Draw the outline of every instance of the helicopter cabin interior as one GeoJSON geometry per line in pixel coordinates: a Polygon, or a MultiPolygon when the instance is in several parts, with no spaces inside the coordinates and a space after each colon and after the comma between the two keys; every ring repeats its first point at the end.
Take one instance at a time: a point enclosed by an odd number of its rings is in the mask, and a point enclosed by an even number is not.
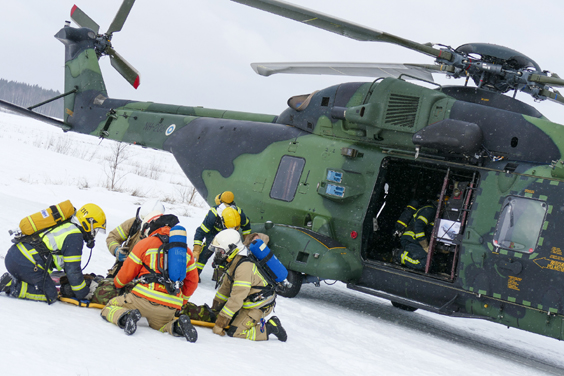
{"type": "Polygon", "coordinates": [[[475,171],[435,164],[396,158],[385,158],[382,162],[379,176],[375,185],[363,225],[363,259],[367,262],[381,262],[393,267],[412,270],[400,265],[398,255],[401,251],[400,238],[396,232],[396,223],[407,206],[415,200],[420,207],[435,200],[437,207],[437,212],[432,233],[429,240],[429,250],[425,273],[436,278],[454,280],[461,239],[473,200],[473,194],[478,184],[479,174],[475,171]]]}

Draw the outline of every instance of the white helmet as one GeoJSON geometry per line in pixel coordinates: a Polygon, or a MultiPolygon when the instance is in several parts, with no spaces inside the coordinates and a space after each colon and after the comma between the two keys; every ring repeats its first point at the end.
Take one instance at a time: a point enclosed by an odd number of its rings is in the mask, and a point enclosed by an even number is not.
{"type": "Polygon", "coordinates": [[[227,229],[218,233],[212,242],[209,249],[216,253],[216,260],[225,260],[230,261],[237,255],[247,256],[248,250],[244,245],[242,241],[239,232],[233,229],[227,229]]]}
{"type": "Polygon", "coordinates": [[[147,215],[154,212],[159,212],[160,214],[164,214],[165,212],[165,208],[163,204],[159,201],[155,199],[151,199],[151,200],[146,201],[139,209],[138,215],[141,220],[144,220],[147,215]]]}
{"type": "Polygon", "coordinates": [[[159,210],[155,210],[145,215],[141,225],[141,237],[144,238],[148,236],[150,234],[149,225],[153,220],[155,220],[163,215],[159,210]]]}

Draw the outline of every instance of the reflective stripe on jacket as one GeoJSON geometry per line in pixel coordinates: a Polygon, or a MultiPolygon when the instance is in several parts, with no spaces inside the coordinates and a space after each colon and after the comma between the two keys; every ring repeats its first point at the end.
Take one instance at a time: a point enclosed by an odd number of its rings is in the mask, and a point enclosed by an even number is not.
{"type": "MultiPolygon", "coordinates": [[[[82,299],[88,294],[89,290],[85,283],[81,268],[81,262],[83,243],[84,245],[82,231],[75,224],[68,222],[40,234],[43,243],[53,256],[53,264],[49,264],[49,273],[55,268],[65,271],[72,289],[75,295],[78,299],[82,299]]],[[[34,247],[27,242],[17,243],[18,250],[33,264],[39,268],[45,270],[45,261],[34,247]]]]}
{"type": "MultiPolygon", "coordinates": [[[[143,263],[157,273],[159,268],[163,269],[163,257],[159,257],[158,249],[163,243],[156,234],[168,235],[170,231],[170,227],[165,226],[155,231],[148,237],[138,242],[124,262],[123,266],[114,279],[114,283],[117,288],[121,288],[134,279],[146,275],[150,275],[150,272],[145,268],[143,263]]],[[[181,291],[176,295],[169,294],[164,286],[158,283],[138,283],[131,292],[136,295],[158,304],[174,308],[179,309],[187,302],[197,287],[199,277],[197,272],[196,267],[191,250],[188,247],[187,254],[186,276],[181,291]]]]}
{"type": "Polygon", "coordinates": [[[436,207],[432,205],[427,205],[418,209],[413,216],[413,220],[409,224],[407,231],[403,232],[402,239],[414,242],[418,242],[428,237],[434,225],[434,221],[436,213],[436,207]]]}
{"type": "Polygon", "coordinates": [[[219,314],[231,318],[241,309],[251,309],[260,308],[272,304],[276,297],[276,293],[266,298],[254,302],[249,299],[249,296],[262,291],[259,287],[265,287],[269,284],[260,273],[254,262],[243,262],[237,266],[242,257],[238,255],[234,259],[224,277],[222,283],[215,296],[214,300],[226,303],[219,314]]]}
{"type": "MultiPolygon", "coordinates": [[[[194,245],[203,245],[204,241],[209,245],[215,236],[224,229],[222,225],[220,229],[217,225],[220,216],[217,211],[218,206],[211,207],[201,225],[196,230],[194,238],[194,245]]],[[[237,210],[240,215],[241,222],[240,223],[241,230],[243,235],[247,235],[251,233],[251,224],[249,219],[239,207],[235,206],[230,206],[237,210]]]]}
{"type": "MultiPolygon", "coordinates": [[[[134,217],[125,221],[110,232],[106,239],[106,243],[109,251],[114,257],[117,248],[121,247],[122,245],[128,238],[130,230],[134,223],[136,218],[134,217]]],[[[127,245],[129,248],[131,251],[135,245],[139,242],[140,238],[140,231],[133,234],[127,245]]]]}

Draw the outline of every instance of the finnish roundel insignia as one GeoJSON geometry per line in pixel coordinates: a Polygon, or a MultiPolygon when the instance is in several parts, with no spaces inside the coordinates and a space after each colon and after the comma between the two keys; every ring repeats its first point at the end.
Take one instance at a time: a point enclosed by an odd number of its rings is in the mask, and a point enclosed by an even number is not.
{"type": "Polygon", "coordinates": [[[168,136],[173,133],[176,127],[176,126],[177,125],[173,124],[171,125],[167,128],[165,133],[166,135],[167,136],[168,136]]]}

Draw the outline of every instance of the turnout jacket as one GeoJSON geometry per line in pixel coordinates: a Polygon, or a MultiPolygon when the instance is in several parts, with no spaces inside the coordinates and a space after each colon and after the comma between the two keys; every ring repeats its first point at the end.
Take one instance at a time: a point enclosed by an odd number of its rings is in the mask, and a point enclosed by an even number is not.
{"type": "Polygon", "coordinates": [[[425,239],[429,240],[434,225],[434,221],[437,208],[433,205],[425,205],[417,210],[413,215],[413,219],[409,224],[406,231],[402,234],[401,240],[417,243],[425,239]]]}
{"type": "MultiPolygon", "coordinates": [[[[148,237],[138,242],[125,260],[123,266],[114,279],[114,285],[118,288],[122,288],[128,283],[134,279],[146,275],[150,275],[150,272],[144,267],[143,263],[157,273],[159,273],[157,265],[163,268],[164,258],[158,255],[158,249],[163,243],[156,234],[169,235],[170,227],[166,226],[156,230],[148,237]]],[[[187,252],[187,263],[186,267],[187,273],[181,291],[176,295],[169,294],[164,285],[157,283],[137,283],[131,293],[155,303],[177,309],[180,309],[189,299],[197,287],[199,278],[194,259],[191,251],[188,247],[187,252]]]]}
{"type": "MultiPolygon", "coordinates": [[[[107,237],[106,241],[108,249],[111,254],[115,256],[116,249],[120,247],[128,238],[129,233],[132,226],[136,219],[137,218],[133,217],[125,221],[110,232],[107,237]]],[[[135,245],[141,240],[140,238],[141,234],[138,230],[130,239],[128,244],[129,250],[132,250],[135,245]]]]}
{"type": "Polygon", "coordinates": [[[230,319],[241,309],[258,309],[264,307],[273,303],[276,297],[275,293],[265,298],[260,298],[253,302],[250,298],[251,295],[264,291],[256,287],[264,287],[269,284],[260,273],[255,264],[250,261],[245,261],[239,264],[239,261],[245,256],[237,255],[234,259],[223,277],[223,281],[214,298],[214,299],[220,306],[224,304],[222,309],[219,314],[230,319]]]}
{"type": "MultiPolygon", "coordinates": [[[[222,205],[227,205],[223,203],[213,207],[211,207],[202,223],[196,230],[194,238],[194,245],[203,245],[204,241],[209,246],[214,238],[220,231],[224,230],[222,223],[220,211],[217,209],[222,205]]],[[[238,211],[241,219],[241,228],[243,236],[247,235],[251,233],[251,224],[249,219],[239,207],[232,205],[228,205],[238,211]]]]}
{"type": "Polygon", "coordinates": [[[51,273],[54,267],[58,270],[64,270],[67,276],[73,292],[78,299],[82,299],[89,293],[89,289],[86,285],[82,272],[81,265],[81,260],[83,245],[83,236],[81,231],[76,224],[68,222],[43,232],[38,235],[41,240],[39,244],[33,245],[24,241],[16,244],[16,246],[26,259],[40,269],[45,271],[51,273]],[[41,253],[45,254],[46,253],[41,251],[46,249],[52,254],[53,260],[51,264],[47,265],[44,257],[41,253]]]}

